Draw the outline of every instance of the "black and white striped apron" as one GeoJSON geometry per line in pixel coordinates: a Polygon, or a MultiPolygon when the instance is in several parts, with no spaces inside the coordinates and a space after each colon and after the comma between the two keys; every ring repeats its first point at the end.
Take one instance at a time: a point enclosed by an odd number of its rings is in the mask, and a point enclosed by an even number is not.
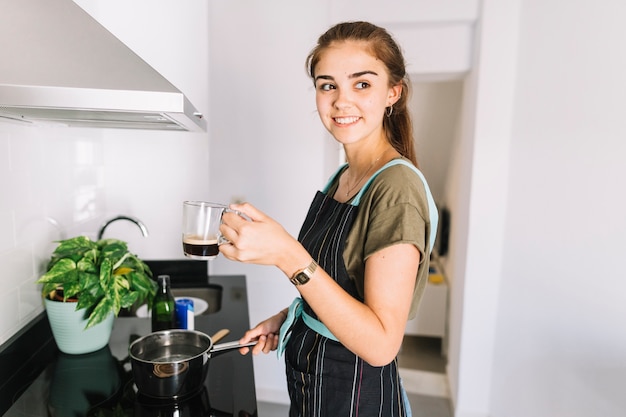
{"type": "MultiPolygon", "coordinates": [[[[303,316],[298,316],[292,326],[285,348],[286,377],[291,401],[290,417],[406,417],[411,415],[410,407],[405,403],[406,395],[402,387],[396,359],[386,366],[378,367],[372,366],[351,352],[335,339],[323,336],[304,323],[303,316]]],[[[363,302],[354,283],[349,277],[343,260],[344,246],[358,211],[358,200],[367,187],[364,186],[352,203],[340,203],[324,192],[317,192],[301,230],[298,239],[323,269],[351,296],[363,302]]],[[[301,300],[303,313],[317,320],[317,317],[306,301],[301,300]]],[[[429,189],[426,194],[431,198],[429,189]]]]}

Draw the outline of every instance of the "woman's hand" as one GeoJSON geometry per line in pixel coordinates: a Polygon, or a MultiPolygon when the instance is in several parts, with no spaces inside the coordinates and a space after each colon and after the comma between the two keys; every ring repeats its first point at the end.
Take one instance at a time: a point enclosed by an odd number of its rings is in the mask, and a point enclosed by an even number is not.
{"type": "Polygon", "coordinates": [[[275,265],[289,277],[296,271],[310,263],[311,257],[298,241],[294,238],[277,222],[250,204],[232,204],[230,208],[245,215],[248,219],[234,212],[227,212],[223,214],[220,229],[222,235],[230,243],[220,244],[220,251],[227,259],[247,263],[263,265],[275,265]]]}
{"type": "MultiPolygon", "coordinates": [[[[262,352],[266,354],[277,349],[278,345],[280,328],[287,316],[287,314],[284,310],[260,323],[252,329],[248,330],[239,341],[240,344],[245,344],[256,339],[257,343],[252,349],[252,353],[255,355],[262,352]]],[[[239,349],[241,354],[246,354],[250,351],[250,347],[244,347],[239,349]]]]}

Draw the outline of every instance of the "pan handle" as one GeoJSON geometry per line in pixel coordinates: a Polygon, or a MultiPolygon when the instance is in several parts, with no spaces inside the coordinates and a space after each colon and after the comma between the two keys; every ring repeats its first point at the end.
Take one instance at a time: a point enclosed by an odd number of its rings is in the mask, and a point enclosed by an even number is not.
{"type": "Polygon", "coordinates": [[[224,352],[229,350],[236,349],[244,347],[248,347],[253,346],[257,344],[257,340],[253,341],[252,341],[245,344],[241,344],[237,341],[229,342],[222,343],[214,345],[212,349],[211,350],[211,354],[219,352],[224,352]]]}

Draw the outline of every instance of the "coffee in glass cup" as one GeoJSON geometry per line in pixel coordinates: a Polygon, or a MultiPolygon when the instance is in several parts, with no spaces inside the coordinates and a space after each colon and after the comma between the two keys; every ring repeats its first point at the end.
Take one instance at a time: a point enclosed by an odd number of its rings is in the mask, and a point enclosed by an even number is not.
{"type": "Polygon", "coordinates": [[[215,258],[219,253],[219,245],[223,240],[220,235],[219,228],[221,223],[221,219],[223,212],[228,210],[228,206],[223,204],[198,201],[185,201],[183,204],[183,234],[182,238],[184,255],[190,258],[201,260],[210,260],[215,258]]]}

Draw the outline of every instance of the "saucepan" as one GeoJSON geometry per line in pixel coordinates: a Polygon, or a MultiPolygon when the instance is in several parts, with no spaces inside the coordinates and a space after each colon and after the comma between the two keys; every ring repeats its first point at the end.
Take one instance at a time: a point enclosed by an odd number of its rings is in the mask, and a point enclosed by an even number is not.
{"type": "Polygon", "coordinates": [[[211,337],[200,331],[175,329],[154,332],[135,340],[129,347],[129,353],[134,381],[139,392],[150,397],[180,399],[199,392],[202,388],[208,372],[211,356],[216,353],[256,344],[256,342],[242,345],[237,342],[214,344],[229,332],[225,328],[211,337]]]}

